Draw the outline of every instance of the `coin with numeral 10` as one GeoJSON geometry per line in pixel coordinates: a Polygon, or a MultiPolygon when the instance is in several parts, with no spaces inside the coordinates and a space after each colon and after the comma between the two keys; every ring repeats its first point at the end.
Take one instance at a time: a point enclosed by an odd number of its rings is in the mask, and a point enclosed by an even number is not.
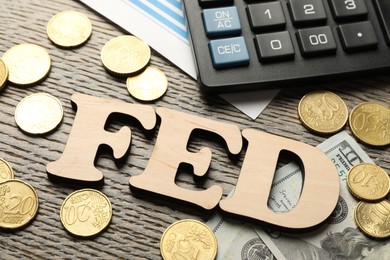
{"type": "Polygon", "coordinates": [[[377,201],[386,197],[390,190],[390,179],[387,173],[380,167],[376,165],[367,163],[361,163],[351,168],[348,173],[347,180],[347,184],[349,189],[353,195],[359,199],[367,201],[377,201]]]}
{"type": "Polygon", "coordinates": [[[376,203],[362,202],[364,201],[359,202],[355,210],[355,214],[354,218],[357,225],[366,235],[376,238],[390,238],[390,226],[389,222],[390,212],[390,202],[387,200],[383,200],[376,203]]]}
{"type": "Polygon", "coordinates": [[[30,222],[35,216],[38,210],[38,197],[36,192],[34,188],[30,185],[22,181],[18,180],[9,180],[4,182],[0,183],[0,228],[9,229],[16,229],[24,226],[30,222]]]}
{"type": "Polygon", "coordinates": [[[60,216],[62,224],[68,232],[76,236],[83,237],[90,237],[100,234],[108,225],[112,216],[112,207],[108,198],[102,192],[92,189],[81,189],[83,190],[78,190],[70,194],[64,201],[60,210],[60,216]]]}

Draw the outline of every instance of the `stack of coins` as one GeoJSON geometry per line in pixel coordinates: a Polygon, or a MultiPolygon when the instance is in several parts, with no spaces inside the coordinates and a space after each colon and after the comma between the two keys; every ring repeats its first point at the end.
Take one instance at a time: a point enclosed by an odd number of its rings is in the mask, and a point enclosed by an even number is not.
{"type": "Polygon", "coordinates": [[[67,231],[73,235],[86,238],[95,236],[102,232],[107,227],[111,220],[112,216],[112,207],[108,198],[102,192],[92,189],[81,189],[83,190],[78,190],[70,194],[64,201],[60,210],[60,216],[62,224],[67,231]]]}
{"type": "Polygon", "coordinates": [[[166,260],[171,259],[198,259],[211,260],[215,259],[217,252],[217,241],[215,235],[208,226],[196,220],[187,219],[185,220],[177,221],[169,226],[162,235],[160,242],[160,249],[162,257],[166,260]]]}
{"type": "Polygon", "coordinates": [[[23,181],[14,179],[14,174],[11,167],[4,159],[0,159],[0,229],[16,229],[26,226],[36,216],[38,209],[38,197],[34,187],[23,181]]]}
{"type": "Polygon", "coordinates": [[[112,39],[105,44],[101,52],[101,60],[106,70],[115,76],[123,77],[127,77],[126,85],[129,94],[138,100],[143,101],[153,101],[158,99],[165,94],[168,84],[167,78],[163,72],[157,68],[148,65],[151,57],[151,52],[148,45],[137,37],[128,35],[124,35],[112,39]]]}
{"type": "Polygon", "coordinates": [[[386,238],[390,237],[390,227],[388,218],[390,213],[390,202],[384,198],[386,198],[390,190],[390,179],[388,174],[380,167],[376,165],[367,163],[362,163],[353,167],[349,172],[347,178],[347,184],[350,191],[356,198],[360,200],[355,210],[354,218],[357,225],[366,235],[376,238],[386,238]]]}

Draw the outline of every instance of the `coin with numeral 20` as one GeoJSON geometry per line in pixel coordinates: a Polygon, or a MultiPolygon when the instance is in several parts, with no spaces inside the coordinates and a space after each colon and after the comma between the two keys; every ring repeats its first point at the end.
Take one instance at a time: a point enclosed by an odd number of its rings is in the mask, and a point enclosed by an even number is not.
{"type": "Polygon", "coordinates": [[[68,232],[76,236],[83,237],[90,237],[100,234],[108,225],[112,216],[112,207],[108,198],[102,192],[92,189],[81,189],[83,190],[78,190],[70,194],[64,201],[60,210],[60,216],[62,224],[68,232]]]}
{"type": "Polygon", "coordinates": [[[22,181],[18,180],[9,180],[4,182],[0,183],[0,227],[6,229],[16,229],[24,226],[30,222],[35,216],[38,210],[38,197],[36,192],[34,188],[30,185],[22,181]]]}

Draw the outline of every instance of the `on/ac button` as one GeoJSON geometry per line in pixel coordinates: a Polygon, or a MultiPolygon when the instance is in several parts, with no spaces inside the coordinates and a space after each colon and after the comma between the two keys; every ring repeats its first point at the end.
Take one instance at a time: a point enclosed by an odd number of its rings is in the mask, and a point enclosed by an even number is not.
{"type": "Polygon", "coordinates": [[[237,8],[235,6],[231,7],[216,8],[206,9],[202,12],[202,16],[205,30],[207,36],[216,36],[239,35],[241,32],[241,26],[238,14],[237,8]]]}

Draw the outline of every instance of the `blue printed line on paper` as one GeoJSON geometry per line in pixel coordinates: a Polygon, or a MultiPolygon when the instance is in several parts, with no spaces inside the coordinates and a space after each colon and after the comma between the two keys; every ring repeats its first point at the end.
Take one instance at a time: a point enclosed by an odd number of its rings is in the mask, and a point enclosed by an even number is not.
{"type": "Polygon", "coordinates": [[[153,0],[146,1],[149,4],[145,4],[145,1],[140,0],[127,0],[129,3],[134,5],[139,8],[164,25],[176,34],[182,38],[187,41],[189,39],[187,30],[186,29],[186,22],[183,14],[179,14],[183,9],[183,3],[179,0],[167,0],[163,1],[153,0]],[[172,7],[178,9],[175,11],[179,10],[179,13],[175,12],[172,7]],[[167,15],[170,19],[166,18],[167,15]],[[150,7],[153,6],[154,8],[150,7]]]}
{"type": "Polygon", "coordinates": [[[167,2],[179,9],[182,10],[183,5],[181,0],[166,0],[167,2]]]}

